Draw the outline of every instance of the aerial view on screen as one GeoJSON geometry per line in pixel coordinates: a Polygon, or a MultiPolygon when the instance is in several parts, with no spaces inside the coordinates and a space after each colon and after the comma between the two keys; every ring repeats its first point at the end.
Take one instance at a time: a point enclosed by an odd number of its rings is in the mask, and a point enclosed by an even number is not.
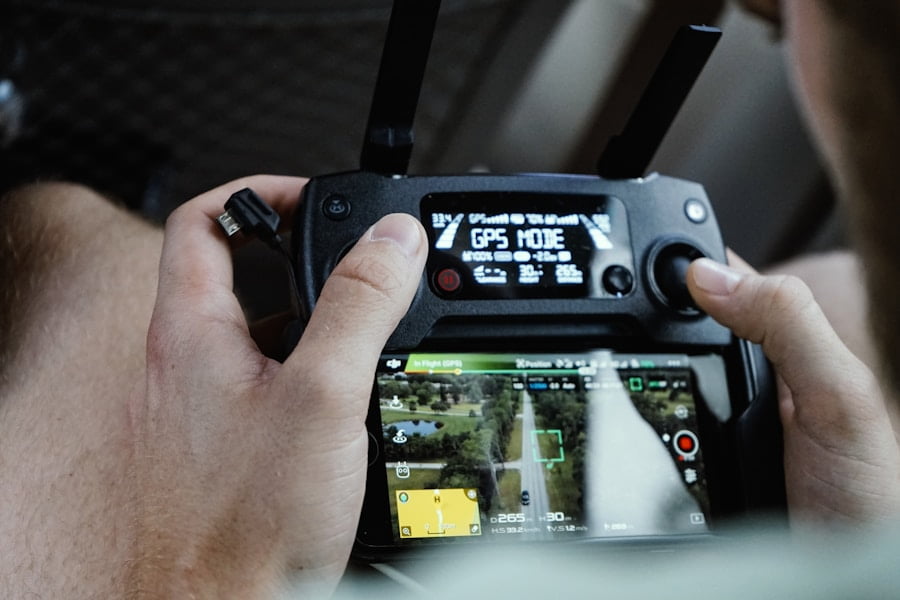
{"type": "Polygon", "coordinates": [[[530,540],[559,539],[582,536],[632,536],[707,532],[709,505],[690,357],[685,355],[627,354],[598,351],[568,354],[418,354],[385,356],[379,364],[378,393],[391,512],[396,540],[469,536],[517,538],[530,540]]]}

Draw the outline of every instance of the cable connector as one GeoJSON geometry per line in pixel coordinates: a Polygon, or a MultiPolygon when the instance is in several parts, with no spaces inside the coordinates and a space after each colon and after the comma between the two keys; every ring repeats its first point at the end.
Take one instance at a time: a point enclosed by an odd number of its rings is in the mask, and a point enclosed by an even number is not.
{"type": "Polygon", "coordinates": [[[268,245],[280,250],[282,240],[278,233],[278,229],[281,217],[250,188],[244,188],[230,196],[224,205],[225,211],[215,219],[226,233],[230,237],[241,231],[257,237],[268,245]]]}

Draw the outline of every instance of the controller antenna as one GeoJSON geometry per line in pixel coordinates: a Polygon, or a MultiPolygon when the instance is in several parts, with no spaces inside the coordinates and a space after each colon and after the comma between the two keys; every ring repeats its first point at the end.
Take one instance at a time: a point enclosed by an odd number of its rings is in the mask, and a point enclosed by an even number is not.
{"type": "Polygon", "coordinates": [[[441,0],[394,0],[374,92],[360,160],[360,170],[390,175],[404,175],[407,171],[413,147],[413,123],[441,0]]]}
{"type": "Polygon", "coordinates": [[[703,26],[686,26],[679,29],[649,82],[621,134],[612,137],[598,160],[597,171],[601,177],[609,179],[625,179],[642,177],[721,36],[722,32],[718,28],[703,26]]]}

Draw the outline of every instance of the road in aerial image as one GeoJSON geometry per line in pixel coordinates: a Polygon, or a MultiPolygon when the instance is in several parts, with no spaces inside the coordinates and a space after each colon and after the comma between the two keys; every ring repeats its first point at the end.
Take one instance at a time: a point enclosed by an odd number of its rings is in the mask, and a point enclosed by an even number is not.
{"type": "MultiPolygon", "coordinates": [[[[549,462],[543,462],[538,437],[537,429],[531,396],[526,390],[521,393],[522,438],[521,469],[521,489],[523,494],[527,493],[528,504],[526,505],[523,498],[520,509],[533,524],[542,524],[545,516],[550,510],[550,505],[545,476],[549,462]]],[[[546,527],[542,525],[539,532],[529,536],[529,538],[540,539],[552,537],[546,527]]]]}

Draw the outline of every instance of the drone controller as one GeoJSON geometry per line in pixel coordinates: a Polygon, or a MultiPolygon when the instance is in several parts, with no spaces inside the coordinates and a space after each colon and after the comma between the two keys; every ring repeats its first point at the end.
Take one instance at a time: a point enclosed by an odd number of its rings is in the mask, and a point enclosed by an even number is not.
{"type": "Polygon", "coordinates": [[[406,170],[412,147],[412,121],[439,2],[399,0],[394,5],[359,171],[314,177],[306,186],[293,237],[301,301],[308,316],[327,278],[344,254],[374,222],[386,214],[405,211],[420,220],[428,233],[429,251],[426,268],[412,306],[389,340],[378,366],[368,421],[371,443],[367,492],[357,538],[357,552],[368,557],[423,546],[493,541],[644,540],[657,544],[712,535],[730,517],[784,506],[780,435],[771,376],[761,353],[701,312],[692,302],[684,278],[689,263],[700,256],[725,262],[724,247],[711,205],[701,184],[643,172],[721,33],[708,27],[688,27],[679,32],[624,131],[606,148],[595,176],[541,174],[511,175],[407,176],[406,170]]]}

